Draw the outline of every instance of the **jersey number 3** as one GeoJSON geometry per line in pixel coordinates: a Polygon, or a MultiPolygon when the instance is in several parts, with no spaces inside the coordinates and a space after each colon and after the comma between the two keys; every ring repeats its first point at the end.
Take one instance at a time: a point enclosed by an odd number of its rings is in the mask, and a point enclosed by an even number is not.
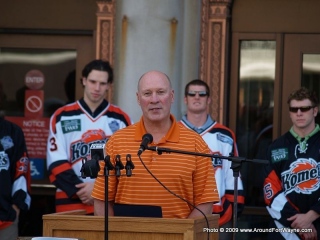
{"type": "Polygon", "coordinates": [[[51,143],[50,151],[56,151],[58,147],[57,146],[55,138],[51,137],[53,138],[50,138],[50,145],[51,143]]]}

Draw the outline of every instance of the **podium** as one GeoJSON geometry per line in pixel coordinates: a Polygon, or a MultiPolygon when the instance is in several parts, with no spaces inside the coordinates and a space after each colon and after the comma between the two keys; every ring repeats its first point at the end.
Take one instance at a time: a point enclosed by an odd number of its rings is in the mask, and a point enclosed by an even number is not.
{"type": "MultiPolygon", "coordinates": [[[[108,227],[109,231],[108,240],[125,240],[129,239],[134,240],[203,240],[208,240],[208,233],[203,229],[208,227],[205,218],[189,219],[155,218],[131,217],[108,217],[108,227]]],[[[49,214],[43,215],[43,236],[48,237],[59,237],[80,238],[86,240],[104,240],[104,216],[99,216],[85,215],[85,211],[79,210],[67,212],[49,214]]],[[[208,215],[209,228],[217,230],[219,215],[208,215]]],[[[216,231],[209,234],[209,240],[218,240],[218,232],[216,231]]]]}

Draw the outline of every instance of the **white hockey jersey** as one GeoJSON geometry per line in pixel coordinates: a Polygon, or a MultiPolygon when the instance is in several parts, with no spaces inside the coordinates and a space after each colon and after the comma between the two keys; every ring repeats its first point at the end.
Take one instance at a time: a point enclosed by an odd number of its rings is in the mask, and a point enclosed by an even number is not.
{"type": "MultiPolygon", "coordinates": [[[[199,133],[208,145],[213,154],[228,157],[231,155],[238,156],[238,152],[234,133],[227,127],[215,121],[209,116],[206,123],[202,127],[198,128],[193,125],[187,120],[186,116],[184,116],[180,122],[182,125],[199,133]]],[[[230,169],[232,162],[228,160],[219,158],[213,158],[212,161],[215,171],[215,176],[220,198],[220,202],[213,205],[213,214],[220,214],[219,227],[232,219],[232,204],[234,201],[234,183],[233,170],[230,169]]],[[[237,203],[239,213],[243,210],[244,202],[244,197],[243,186],[241,178],[239,176],[237,185],[238,191],[237,203]]]]}
{"type": "Polygon", "coordinates": [[[57,187],[56,198],[56,212],[75,210],[78,209],[85,209],[89,213],[93,213],[93,206],[82,204],[81,200],[77,197],[76,193],[79,189],[74,185],[84,182],[92,182],[96,179],[86,178],[81,178],[80,172],[84,158],[91,159],[90,152],[90,148],[92,144],[100,143],[104,144],[107,140],[114,132],[131,124],[132,123],[128,115],[119,108],[111,104],[104,100],[93,114],[82,98],[81,100],[75,102],[59,108],[52,116],[50,120],[50,124],[49,135],[47,145],[47,165],[50,181],[57,187]]]}

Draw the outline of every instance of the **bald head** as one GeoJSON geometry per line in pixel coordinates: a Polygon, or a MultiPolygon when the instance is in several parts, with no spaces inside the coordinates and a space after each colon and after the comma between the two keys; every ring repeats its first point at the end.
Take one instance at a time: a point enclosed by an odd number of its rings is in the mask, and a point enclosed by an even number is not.
{"type": "Polygon", "coordinates": [[[171,82],[169,78],[165,73],[155,70],[144,73],[142,76],[141,76],[138,82],[138,84],[137,88],[139,92],[141,90],[140,83],[145,79],[150,79],[156,81],[162,79],[166,79],[169,84],[170,89],[172,89],[172,87],[171,82]]]}

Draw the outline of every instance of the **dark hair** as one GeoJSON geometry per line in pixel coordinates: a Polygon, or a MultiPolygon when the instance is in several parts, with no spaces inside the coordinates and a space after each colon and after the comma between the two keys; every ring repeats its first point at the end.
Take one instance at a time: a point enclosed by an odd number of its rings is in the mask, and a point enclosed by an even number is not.
{"type": "Polygon", "coordinates": [[[304,87],[301,87],[301,88],[291,93],[288,98],[287,103],[290,105],[291,100],[296,100],[300,101],[305,99],[309,99],[314,107],[318,105],[318,98],[315,92],[313,91],[311,91],[304,87]]]}
{"type": "Polygon", "coordinates": [[[210,96],[210,92],[208,84],[202,80],[198,79],[195,79],[191,81],[185,86],[185,96],[186,98],[189,90],[189,86],[192,85],[205,86],[207,94],[208,94],[208,98],[210,96]]]}
{"type": "MultiPolygon", "coordinates": [[[[86,65],[82,71],[82,77],[83,77],[87,78],[91,71],[94,70],[103,71],[108,73],[108,83],[110,83],[110,85],[113,81],[113,70],[108,61],[98,60],[94,60],[92,61],[86,65]]],[[[82,80],[81,78],[81,82],[82,84],[82,80]]]]}

